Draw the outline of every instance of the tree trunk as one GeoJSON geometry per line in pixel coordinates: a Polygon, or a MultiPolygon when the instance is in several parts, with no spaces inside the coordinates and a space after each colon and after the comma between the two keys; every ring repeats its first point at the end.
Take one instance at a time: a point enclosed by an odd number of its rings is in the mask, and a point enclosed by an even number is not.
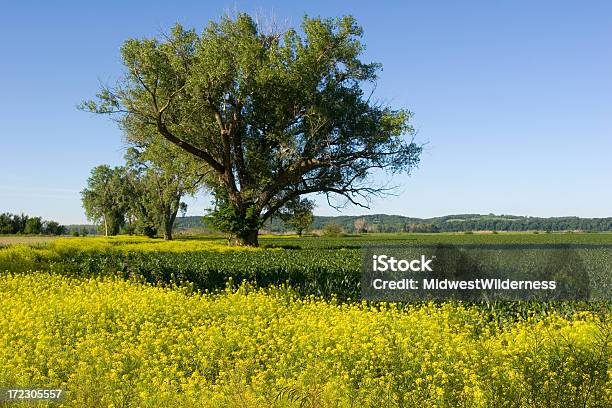
{"type": "Polygon", "coordinates": [[[166,208],[164,216],[163,224],[164,234],[164,240],[173,240],[172,234],[173,228],[179,208],[180,201],[180,197],[179,195],[173,208],[166,208]]]}
{"type": "Polygon", "coordinates": [[[164,229],[164,240],[171,240],[173,239],[172,234],[172,225],[169,223],[167,223],[164,229]]]}
{"type": "Polygon", "coordinates": [[[243,246],[249,246],[258,247],[258,232],[257,228],[252,230],[247,230],[242,232],[237,235],[236,240],[236,244],[243,246]]]}

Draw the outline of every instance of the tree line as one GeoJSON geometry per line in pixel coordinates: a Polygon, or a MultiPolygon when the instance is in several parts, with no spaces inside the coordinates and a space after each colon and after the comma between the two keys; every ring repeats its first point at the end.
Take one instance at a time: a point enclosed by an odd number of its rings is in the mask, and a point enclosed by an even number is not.
{"type": "MultiPolygon", "coordinates": [[[[553,232],[566,231],[582,231],[603,232],[612,231],[612,218],[549,217],[533,217],[502,215],[498,216],[492,215],[468,214],[452,215],[424,219],[394,215],[379,214],[375,215],[351,216],[334,216],[330,217],[314,216],[311,228],[315,230],[324,230],[327,224],[337,224],[345,233],[396,233],[401,232],[422,233],[481,231],[506,231],[510,232],[531,231],[549,231],[553,232]]],[[[271,232],[288,232],[292,229],[279,219],[273,219],[264,225],[265,229],[271,232]]]]}
{"type": "Polygon", "coordinates": [[[488,219],[441,222],[439,221],[432,225],[442,232],[471,231],[561,231],[588,231],[599,232],[612,231],[612,218],[595,218],[561,217],[539,218],[533,217],[521,217],[521,218],[510,220],[486,220],[488,219]]]}
{"type": "Polygon", "coordinates": [[[0,234],[29,234],[60,235],[64,234],[66,230],[65,226],[61,225],[55,221],[42,219],[42,217],[31,217],[24,214],[19,215],[6,212],[1,214],[0,215],[0,234]]]}

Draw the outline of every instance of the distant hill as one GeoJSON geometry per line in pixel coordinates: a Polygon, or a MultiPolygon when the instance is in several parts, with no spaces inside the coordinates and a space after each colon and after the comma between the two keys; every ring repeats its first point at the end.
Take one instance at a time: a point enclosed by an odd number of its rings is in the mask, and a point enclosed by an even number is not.
{"type": "MultiPolygon", "coordinates": [[[[347,232],[452,232],[475,231],[612,231],[612,217],[604,218],[552,217],[547,218],[504,215],[461,214],[430,218],[416,218],[397,215],[377,214],[358,216],[315,216],[312,229],[317,230],[322,229],[327,223],[337,223],[347,232]]],[[[201,216],[178,217],[175,226],[175,230],[185,232],[189,231],[196,232],[209,230],[201,216]]],[[[273,219],[266,223],[262,229],[270,232],[281,233],[290,231],[280,219],[273,219]]]]}

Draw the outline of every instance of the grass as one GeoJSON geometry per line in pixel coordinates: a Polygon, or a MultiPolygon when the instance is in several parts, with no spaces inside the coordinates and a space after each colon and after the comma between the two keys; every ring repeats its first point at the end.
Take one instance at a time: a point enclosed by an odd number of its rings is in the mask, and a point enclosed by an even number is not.
{"type": "Polygon", "coordinates": [[[51,242],[57,239],[57,236],[46,236],[34,235],[30,236],[12,235],[0,235],[0,247],[5,246],[20,244],[33,245],[47,243],[51,242]]]}

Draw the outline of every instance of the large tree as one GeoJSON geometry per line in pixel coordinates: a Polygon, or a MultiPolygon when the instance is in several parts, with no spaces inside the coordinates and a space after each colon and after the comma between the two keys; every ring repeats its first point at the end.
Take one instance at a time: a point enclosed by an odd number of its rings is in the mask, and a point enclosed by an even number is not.
{"type": "Polygon", "coordinates": [[[114,115],[125,131],[127,139],[154,132],[198,158],[210,168],[212,175],[205,180],[214,195],[216,204],[213,217],[218,216],[242,244],[257,245],[257,232],[264,221],[302,195],[320,193],[341,198],[343,202],[331,201],[337,207],[349,203],[367,207],[370,196],[387,192],[384,186],[373,184],[368,177],[373,169],[384,169],[390,172],[409,172],[418,162],[422,147],[412,142],[413,129],[409,123],[410,112],[376,103],[371,98],[381,64],[364,62],[360,59],[363,51],[362,30],[351,16],[336,19],[304,18],[300,30],[264,31],[247,15],[241,14],[234,18],[224,17],[218,22],[210,22],[200,35],[177,24],[169,33],[158,38],[126,40],[121,51],[126,73],[115,86],[103,86],[96,101],[85,102],[82,108],[98,113],[114,115]]]}

